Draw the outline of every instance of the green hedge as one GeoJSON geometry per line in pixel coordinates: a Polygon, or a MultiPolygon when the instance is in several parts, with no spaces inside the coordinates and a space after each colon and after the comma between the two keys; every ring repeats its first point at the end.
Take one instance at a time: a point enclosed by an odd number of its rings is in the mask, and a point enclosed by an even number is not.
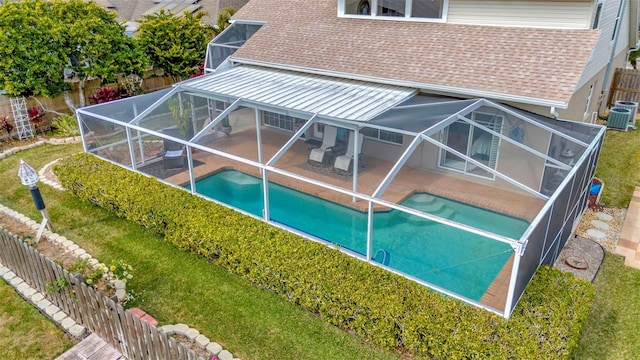
{"type": "Polygon", "coordinates": [[[566,359],[575,347],[593,295],[591,284],[547,267],[540,268],[510,319],[506,321],[500,317],[430,290],[418,284],[318,243],[303,238],[227,208],[86,154],[80,154],[69,158],[56,167],[56,172],[64,186],[80,197],[112,211],[122,217],[140,224],[164,236],[166,240],[185,250],[191,251],[209,259],[228,271],[241,276],[259,286],[270,290],[320,316],[328,323],[358,334],[371,343],[392,350],[406,351],[417,357],[440,359],[493,358],[534,359],[566,359]]]}

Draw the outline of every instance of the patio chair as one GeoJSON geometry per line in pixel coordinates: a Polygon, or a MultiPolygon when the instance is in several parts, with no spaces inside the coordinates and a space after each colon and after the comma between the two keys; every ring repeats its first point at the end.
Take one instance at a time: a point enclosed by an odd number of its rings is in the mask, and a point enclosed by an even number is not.
{"type": "Polygon", "coordinates": [[[353,131],[350,131],[349,136],[346,152],[344,155],[337,156],[334,163],[333,170],[338,173],[345,173],[351,175],[353,171],[354,147],[354,133],[358,134],[357,139],[357,154],[359,158],[359,163],[361,168],[364,167],[361,157],[363,141],[363,136],[361,133],[357,133],[353,131]]]}
{"type": "MultiPolygon", "coordinates": [[[[166,169],[171,169],[182,168],[185,166],[184,151],[184,146],[177,142],[167,139],[163,139],[163,146],[164,150],[163,155],[163,167],[166,169]]],[[[178,129],[167,129],[162,132],[170,136],[179,138],[181,137],[178,129]]]]}
{"type": "Polygon", "coordinates": [[[311,149],[308,161],[309,164],[317,166],[324,166],[328,165],[334,156],[333,149],[336,144],[337,136],[337,128],[333,126],[325,125],[324,128],[321,147],[311,149]]]}

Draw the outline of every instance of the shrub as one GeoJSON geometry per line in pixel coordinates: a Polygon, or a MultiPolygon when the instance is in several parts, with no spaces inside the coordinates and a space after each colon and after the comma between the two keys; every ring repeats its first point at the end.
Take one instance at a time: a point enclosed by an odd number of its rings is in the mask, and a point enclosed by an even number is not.
{"type": "Polygon", "coordinates": [[[52,122],[52,126],[55,128],[55,134],[64,137],[76,136],[80,134],[77,120],[75,116],[67,114],[57,116],[52,122]]]}
{"type": "Polygon", "coordinates": [[[93,103],[98,104],[120,99],[120,95],[119,91],[109,87],[100,87],[94,94],[90,96],[90,99],[93,103]]]}
{"type": "Polygon", "coordinates": [[[35,107],[28,108],[27,111],[29,117],[29,121],[35,126],[36,130],[40,129],[41,132],[43,132],[42,126],[44,121],[44,113],[42,109],[38,106],[33,106],[35,107]]]}
{"type": "Polygon", "coordinates": [[[11,131],[13,130],[14,126],[10,123],[7,115],[3,115],[1,116],[0,117],[0,131],[6,131],[7,135],[11,136],[11,131]]]}
{"type": "Polygon", "coordinates": [[[566,359],[576,346],[579,333],[589,310],[593,289],[590,283],[546,267],[540,269],[509,320],[432,291],[416,283],[325,246],[308,240],[227,208],[86,154],[79,154],[65,160],[55,170],[66,188],[81,198],[94,203],[165,236],[166,240],[181,248],[204,256],[225,269],[279,295],[320,316],[328,323],[358,334],[372,344],[393,350],[410,352],[413,356],[435,359],[497,358],[502,359],[566,359]]]}

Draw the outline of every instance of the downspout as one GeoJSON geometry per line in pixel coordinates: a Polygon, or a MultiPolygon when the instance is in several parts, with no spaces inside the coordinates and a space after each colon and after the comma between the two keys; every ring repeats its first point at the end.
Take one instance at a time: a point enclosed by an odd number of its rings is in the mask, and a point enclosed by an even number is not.
{"type": "Polygon", "coordinates": [[[626,0],[621,0],[619,4],[619,8],[618,9],[616,25],[614,29],[615,33],[614,32],[613,44],[611,52],[609,61],[606,68],[604,80],[602,86],[601,94],[604,94],[607,88],[611,70],[612,64],[615,57],[616,47],[619,36],[621,25],[623,11],[626,4],[626,0]]]}
{"type": "Polygon", "coordinates": [[[550,108],[550,115],[554,118],[552,119],[557,120],[559,116],[559,114],[556,110],[556,108],[557,107],[553,106],[551,107],[550,108]]]}

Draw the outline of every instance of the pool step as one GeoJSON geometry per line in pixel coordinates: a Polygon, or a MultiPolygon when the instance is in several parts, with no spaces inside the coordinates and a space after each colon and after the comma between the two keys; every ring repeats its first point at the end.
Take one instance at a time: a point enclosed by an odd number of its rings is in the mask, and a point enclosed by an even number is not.
{"type": "MultiPolygon", "coordinates": [[[[437,209],[438,210],[428,211],[421,209],[420,210],[428,214],[451,220],[458,214],[455,210],[443,204],[439,203],[437,209]]],[[[419,224],[420,223],[424,223],[429,220],[423,219],[408,213],[399,213],[398,217],[403,221],[419,224]]]]}
{"type": "Polygon", "coordinates": [[[415,194],[411,196],[410,201],[416,204],[429,204],[433,203],[438,199],[434,196],[429,194],[423,193],[418,193],[420,194],[415,194]]]}
{"type": "Polygon", "coordinates": [[[456,214],[456,211],[448,207],[445,207],[439,211],[431,213],[432,214],[442,218],[448,219],[452,219],[456,214]]]}

